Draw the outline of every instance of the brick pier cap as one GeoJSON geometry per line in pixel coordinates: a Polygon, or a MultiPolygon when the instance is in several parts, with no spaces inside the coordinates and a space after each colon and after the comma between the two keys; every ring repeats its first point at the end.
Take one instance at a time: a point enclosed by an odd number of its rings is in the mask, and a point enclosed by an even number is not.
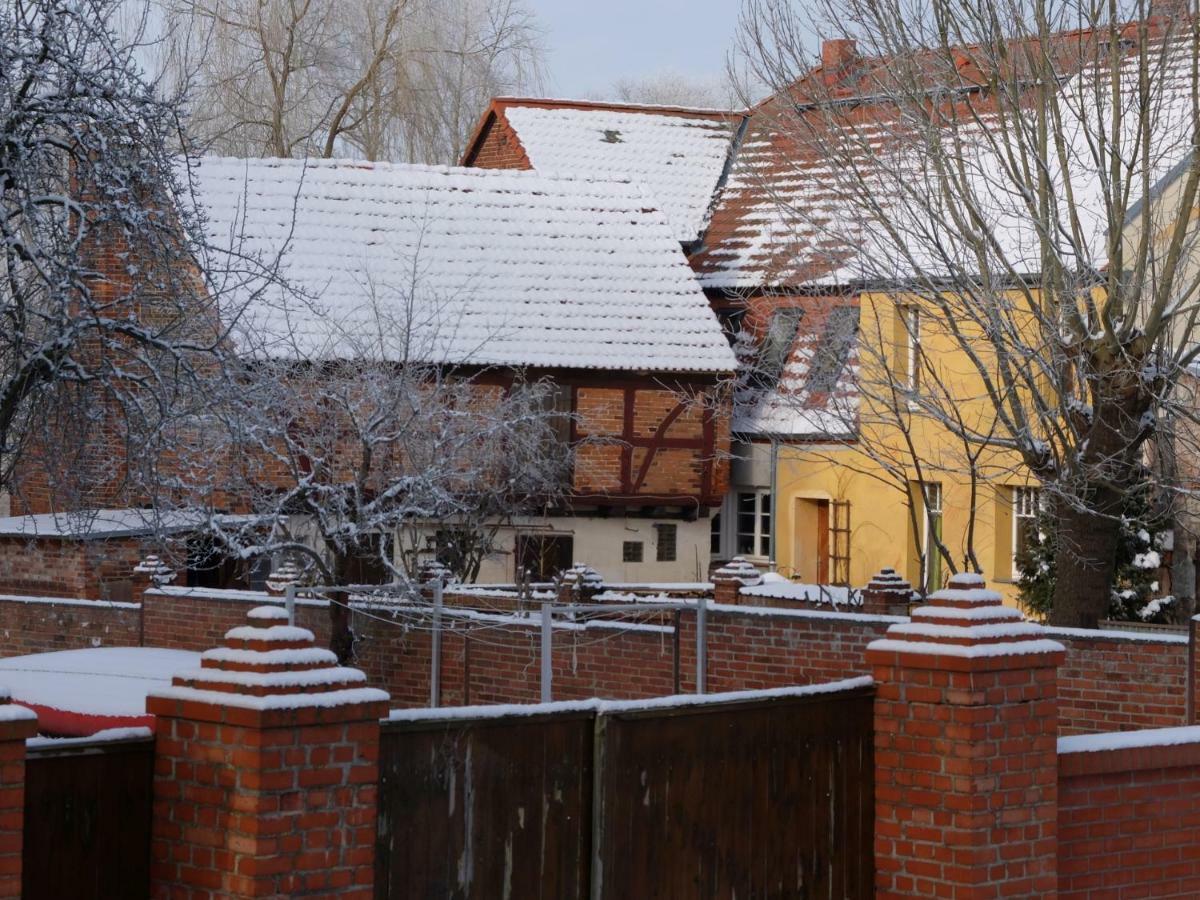
{"type": "Polygon", "coordinates": [[[176,674],[171,686],[155,690],[147,697],[147,711],[156,715],[172,715],[201,720],[258,727],[386,716],[390,696],[383,690],[366,687],[366,676],[361,670],[338,666],[335,653],[315,646],[315,635],[308,629],[286,625],[287,611],[276,606],[260,606],[248,612],[249,624],[228,630],[224,646],[203,652],[200,668],[176,674]]]}
{"type": "Polygon", "coordinates": [[[1047,638],[1043,626],[1026,620],[1018,609],[1004,606],[1001,594],[985,588],[984,576],[973,573],[961,573],[951,577],[948,587],[930,594],[926,604],[913,610],[910,622],[890,626],[885,637],[868,644],[867,659],[872,665],[925,667],[962,671],[1012,669],[1060,665],[1066,655],[1062,643],[1047,638]]]}

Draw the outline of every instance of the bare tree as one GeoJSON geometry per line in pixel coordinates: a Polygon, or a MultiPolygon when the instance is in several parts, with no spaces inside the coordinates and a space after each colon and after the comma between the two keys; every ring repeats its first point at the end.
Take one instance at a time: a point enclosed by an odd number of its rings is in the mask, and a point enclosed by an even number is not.
{"type": "MultiPolygon", "coordinates": [[[[419,565],[436,557],[449,543],[469,551],[457,574],[470,576],[479,564],[470,554],[487,553],[498,528],[520,513],[535,513],[558,502],[567,486],[568,447],[560,439],[562,419],[549,401],[554,386],[513,371],[465,370],[442,361],[438,354],[446,326],[433,299],[414,287],[395,303],[372,301],[372,317],[345,325],[332,317],[322,320],[323,335],[315,346],[311,329],[297,327],[281,341],[256,330],[239,337],[239,355],[213,374],[204,404],[179,423],[169,443],[177,449],[169,470],[160,470],[149,479],[158,489],[158,507],[191,517],[209,539],[214,557],[297,565],[311,584],[414,583],[419,565]]],[[[355,656],[347,594],[340,593],[331,602],[331,648],[345,661],[355,656]]],[[[374,296],[398,293],[394,286],[365,288],[374,296]]]]}
{"type": "MultiPolygon", "coordinates": [[[[1196,354],[1197,279],[1191,211],[1200,185],[1197,20],[1193,9],[1173,8],[1169,17],[1143,1],[1127,7],[1087,2],[964,4],[940,0],[918,10],[899,0],[818,4],[839,44],[816,70],[800,39],[810,12],[783,0],[750,0],[743,18],[742,43],[756,75],[778,91],[766,112],[789,144],[782,166],[810,180],[818,160],[825,197],[818,226],[849,280],[890,292],[897,308],[919,305],[929,334],[955,350],[936,362],[948,392],[908,388],[905,399],[915,410],[968,443],[1008,453],[1038,478],[1057,509],[1059,560],[1051,620],[1061,624],[1092,625],[1107,609],[1123,498],[1144,471],[1144,456],[1159,419],[1173,404],[1173,387],[1196,354]]],[[[792,193],[776,197],[795,234],[809,233],[817,222],[792,193]]]]}
{"type": "Polygon", "coordinates": [[[736,105],[734,86],[715,79],[706,79],[673,71],[664,71],[640,78],[620,78],[612,87],[618,100],[632,104],[729,109],[736,105]]]}
{"type": "Polygon", "coordinates": [[[191,25],[177,30],[172,62],[175,71],[195,72],[192,136],[213,151],[238,156],[354,156],[397,161],[449,163],[458,158],[479,113],[491,96],[537,85],[541,58],[540,33],[521,0],[360,0],[340,4],[305,0],[164,0],[172,14],[191,25]]]}
{"type": "Polygon", "coordinates": [[[224,298],[220,290],[204,284],[189,262],[203,249],[200,233],[186,199],[188,165],[173,155],[181,142],[180,97],[143,78],[137,62],[141,40],[119,37],[118,17],[129,8],[117,0],[16,0],[0,7],[0,290],[0,484],[18,499],[63,510],[129,499],[127,460],[172,421],[178,405],[216,360],[223,338],[217,311],[224,298]]]}

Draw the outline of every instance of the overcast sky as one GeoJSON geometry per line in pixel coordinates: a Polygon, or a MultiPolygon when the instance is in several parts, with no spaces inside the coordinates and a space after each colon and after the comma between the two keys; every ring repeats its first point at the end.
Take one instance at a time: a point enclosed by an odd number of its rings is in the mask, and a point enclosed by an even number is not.
{"type": "Polygon", "coordinates": [[[642,77],[665,71],[681,72],[708,80],[722,80],[727,51],[732,48],[740,5],[739,0],[527,0],[547,32],[548,60],[547,92],[562,97],[608,96],[613,82],[622,77],[642,77]]]}

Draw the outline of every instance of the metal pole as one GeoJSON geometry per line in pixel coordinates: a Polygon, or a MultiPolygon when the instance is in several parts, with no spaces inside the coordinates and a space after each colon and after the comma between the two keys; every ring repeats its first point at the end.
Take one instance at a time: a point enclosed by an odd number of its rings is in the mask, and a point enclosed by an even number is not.
{"type": "Polygon", "coordinates": [[[552,671],[551,667],[552,647],[552,604],[547,601],[542,601],[541,609],[541,702],[550,702],[552,698],[552,671]]]}
{"type": "Polygon", "coordinates": [[[769,547],[770,556],[769,565],[772,572],[776,571],[777,559],[777,538],[779,519],[779,511],[777,499],[778,479],[777,471],[778,467],[778,439],[773,435],[771,439],[770,474],[770,486],[769,495],[771,507],[769,520],[770,524],[769,547]]]}
{"type": "Polygon", "coordinates": [[[697,603],[696,692],[702,694],[706,692],[706,663],[707,641],[707,595],[701,594],[697,603]]]}
{"type": "Polygon", "coordinates": [[[430,708],[438,708],[440,703],[441,660],[442,640],[443,585],[440,578],[433,585],[433,622],[431,660],[430,698],[430,708]]]}
{"type": "Polygon", "coordinates": [[[295,610],[296,588],[295,584],[288,584],[285,589],[285,603],[288,625],[295,626],[295,610]]]}

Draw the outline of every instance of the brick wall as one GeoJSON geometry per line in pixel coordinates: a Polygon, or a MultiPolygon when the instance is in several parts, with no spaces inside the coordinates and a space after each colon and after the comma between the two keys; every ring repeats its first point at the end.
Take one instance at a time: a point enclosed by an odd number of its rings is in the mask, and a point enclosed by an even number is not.
{"type": "Polygon", "coordinates": [[[1171,746],[1151,746],[1084,752],[1059,752],[1058,826],[1059,862],[1059,900],[1125,896],[1152,897],[1200,896],[1200,844],[1194,839],[1200,823],[1200,742],[1171,746]]]}
{"type": "MultiPolygon", "coordinates": [[[[714,691],[753,689],[826,682],[871,672],[864,659],[866,645],[881,635],[895,618],[854,614],[714,606],[708,617],[708,689],[714,691]]],[[[1068,649],[1059,677],[1060,728],[1063,735],[1185,724],[1187,720],[1189,647],[1181,638],[1098,632],[1088,636],[1051,631],[1068,649]]],[[[227,630],[241,623],[248,607],[265,602],[262,594],[231,591],[189,596],[150,591],[143,606],[33,601],[0,597],[0,656],[93,646],[157,646],[202,651],[218,644],[227,630]]],[[[645,620],[659,629],[623,632],[605,627],[554,630],[554,695],[557,700],[597,696],[619,699],[670,694],[675,688],[675,644],[672,615],[645,620]]],[[[518,702],[538,699],[540,692],[540,636],[536,616],[528,625],[447,617],[443,641],[442,704],[518,702]]],[[[355,629],[361,635],[360,664],[372,682],[391,692],[398,705],[423,705],[428,701],[431,655],[428,618],[407,616],[388,621],[355,614],[355,629]]],[[[678,688],[689,693],[695,686],[695,617],[687,610],[679,615],[678,688]]],[[[298,623],[313,630],[322,644],[329,635],[325,605],[299,605],[298,623]]]]}
{"type": "Polygon", "coordinates": [[[42,538],[34,542],[22,537],[0,537],[0,583],[4,592],[56,597],[128,600],[132,570],[142,557],[141,543],[137,538],[85,541],[51,538],[42,538]]]}
{"type": "Polygon", "coordinates": [[[532,166],[518,138],[502,113],[490,115],[484,126],[484,133],[481,140],[473,152],[463,161],[464,165],[482,168],[501,169],[531,169],[532,166]]]}
{"type": "Polygon", "coordinates": [[[1067,647],[1067,657],[1058,674],[1061,734],[1071,734],[1177,726],[1188,721],[1188,681],[1189,647],[1186,636],[1158,636],[1147,641],[1106,632],[1096,632],[1080,638],[1074,630],[1048,629],[1052,636],[1067,647]]]}

